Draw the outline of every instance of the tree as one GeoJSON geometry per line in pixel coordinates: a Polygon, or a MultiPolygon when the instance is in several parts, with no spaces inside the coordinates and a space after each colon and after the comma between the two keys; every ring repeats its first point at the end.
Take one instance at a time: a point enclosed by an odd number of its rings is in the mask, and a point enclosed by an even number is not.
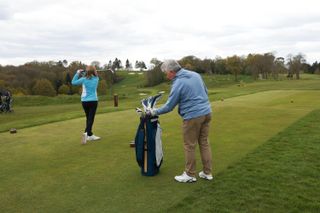
{"type": "Polygon", "coordinates": [[[317,61],[315,62],[309,67],[308,72],[312,74],[313,74],[317,71],[319,71],[320,67],[320,63],[318,63],[317,61]]]}
{"type": "Polygon", "coordinates": [[[83,65],[81,61],[74,61],[70,63],[67,69],[67,71],[71,72],[69,73],[75,73],[73,72],[79,69],[84,69],[85,67],[84,63],[83,65]]]}
{"type": "Polygon", "coordinates": [[[146,85],[147,86],[154,86],[159,84],[165,81],[164,74],[161,70],[160,68],[160,64],[156,66],[151,70],[145,73],[146,85]]]}
{"type": "Polygon", "coordinates": [[[259,57],[262,55],[254,54],[249,54],[246,59],[246,63],[249,70],[249,71],[255,80],[259,79],[258,78],[259,72],[259,57]]]}
{"type": "Polygon", "coordinates": [[[5,81],[4,80],[0,80],[0,90],[3,89],[7,88],[8,87],[5,81]]]}
{"type": "Polygon", "coordinates": [[[95,69],[100,69],[100,62],[98,61],[93,61],[91,62],[91,66],[93,66],[97,68],[95,69]]]}
{"type": "Polygon", "coordinates": [[[140,64],[140,68],[143,69],[147,69],[145,62],[141,61],[140,64]]]}
{"type": "Polygon", "coordinates": [[[195,56],[191,55],[189,56],[184,57],[180,60],[179,61],[180,65],[185,68],[189,70],[192,70],[198,72],[202,72],[202,70],[200,70],[198,65],[200,64],[200,59],[195,56]]]}
{"type": "Polygon", "coordinates": [[[72,90],[72,82],[71,84],[72,79],[70,74],[68,71],[66,74],[65,82],[66,84],[69,88],[69,93],[67,93],[71,95],[72,93],[73,95],[72,90]]]}
{"type": "Polygon", "coordinates": [[[205,59],[201,61],[200,65],[200,69],[205,71],[205,73],[210,74],[212,74],[214,71],[214,67],[215,65],[213,60],[211,59],[205,59]]]}
{"type": "Polygon", "coordinates": [[[62,81],[60,80],[56,80],[55,83],[55,89],[57,94],[60,92],[58,91],[62,84],[62,81]]]}
{"type": "Polygon", "coordinates": [[[301,68],[303,71],[304,72],[313,74],[311,71],[312,68],[311,65],[306,62],[304,63],[302,63],[302,68],[301,68]]]}
{"type": "Polygon", "coordinates": [[[71,84],[72,79],[70,74],[68,71],[66,74],[65,82],[69,87],[71,84]]]}
{"type": "Polygon", "coordinates": [[[50,81],[46,79],[39,79],[41,80],[37,80],[32,90],[33,90],[33,94],[37,95],[48,96],[55,96],[56,92],[54,89],[54,88],[50,81]]]}
{"type": "Polygon", "coordinates": [[[122,68],[122,65],[121,60],[120,60],[116,58],[115,59],[112,65],[112,69],[115,70],[122,68]]]}
{"type": "Polygon", "coordinates": [[[112,67],[112,61],[110,59],[107,66],[107,69],[111,69],[112,67]]]}
{"type": "Polygon", "coordinates": [[[279,72],[280,73],[285,73],[286,71],[285,63],[285,59],[282,57],[277,57],[274,61],[274,67],[273,72],[272,74],[274,79],[278,79],[279,72]]]}
{"type": "Polygon", "coordinates": [[[217,74],[227,74],[231,73],[227,71],[229,70],[226,69],[226,59],[222,59],[221,57],[216,57],[214,64],[214,72],[217,74]]]}
{"type": "Polygon", "coordinates": [[[156,58],[152,58],[150,62],[150,63],[154,65],[155,67],[160,65],[162,62],[156,58]]]}
{"type": "Polygon", "coordinates": [[[249,54],[246,59],[246,63],[250,71],[254,78],[255,79],[257,79],[259,75],[264,79],[268,79],[269,74],[271,74],[274,68],[274,55],[271,53],[267,53],[263,54],[249,54]]]}
{"type": "Polygon", "coordinates": [[[306,61],[303,54],[300,53],[296,55],[295,56],[290,54],[289,53],[287,61],[288,60],[287,64],[289,68],[289,74],[293,75],[294,74],[296,75],[296,79],[300,79],[300,71],[302,67],[302,64],[306,61]]]}
{"type": "Polygon", "coordinates": [[[264,79],[268,79],[269,74],[271,74],[274,68],[274,63],[275,55],[274,57],[273,53],[265,53],[262,57],[262,62],[261,60],[262,65],[261,70],[262,70],[262,74],[264,79]]]}
{"type": "Polygon", "coordinates": [[[144,62],[142,61],[136,61],[135,66],[136,69],[140,69],[141,72],[143,69],[147,69],[147,68],[144,62]]]}
{"type": "Polygon", "coordinates": [[[238,81],[238,76],[243,68],[243,66],[242,59],[238,56],[235,55],[231,57],[227,57],[226,62],[226,69],[230,71],[230,72],[234,74],[235,78],[235,81],[238,81]]]}
{"type": "Polygon", "coordinates": [[[131,70],[132,66],[128,59],[127,58],[125,66],[126,70],[131,70]]]}

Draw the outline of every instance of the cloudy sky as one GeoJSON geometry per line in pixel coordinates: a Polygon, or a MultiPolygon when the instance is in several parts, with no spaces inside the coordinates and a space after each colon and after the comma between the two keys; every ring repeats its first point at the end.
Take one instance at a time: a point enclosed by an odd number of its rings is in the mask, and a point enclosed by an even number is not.
{"type": "Polygon", "coordinates": [[[127,0],[0,0],[0,64],[4,65],[11,64],[17,65],[34,60],[43,61],[56,60],[81,61],[87,63],[96,60],[104,64],[118,56],[123,62],[128,58],[132,63],[136,60],[142,60],[148,63],[154,56],[160,60],[171,58],[178,59],[188,55],[194,55],[202,59],[207,58],[225,57],[235,55],[243,56],[252,53],[261,53],[272,52],[277,56],[285,57],[289,54],[303,53],[310,64],[320,59],[320,0],[244,0],[240,1],[232,0],[127,0]]]}

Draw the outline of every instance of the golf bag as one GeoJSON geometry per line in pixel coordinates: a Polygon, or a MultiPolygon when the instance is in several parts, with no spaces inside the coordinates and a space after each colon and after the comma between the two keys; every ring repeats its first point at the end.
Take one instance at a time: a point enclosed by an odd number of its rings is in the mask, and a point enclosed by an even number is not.
{"type": "Polygon", "coordinates": [[[12,108],[11,107],[13,99],[10,92],[6,90],[1,90],[0,93],[0,113],[5,112],[12,112],[12,108]]]}
{"type": "Polygon", "coordinates": [[[161,130],[159,122],[159,117],[155,116],[151,117],[146,115],[146,112],[154,107],[156,102],[162,95],[158,95],[156,96],[150,97],[147,99],[142,100],[142,104],[144,108],[145,112],[139,111],[141,115],[140,118],[140,123],[138,127],[135,139],[135,144],[136,158],[137,162],[141,169],[141,174],[147,176],[153,176],[158,173],[163,160],[163,154],[161,136],[161,130]]]}

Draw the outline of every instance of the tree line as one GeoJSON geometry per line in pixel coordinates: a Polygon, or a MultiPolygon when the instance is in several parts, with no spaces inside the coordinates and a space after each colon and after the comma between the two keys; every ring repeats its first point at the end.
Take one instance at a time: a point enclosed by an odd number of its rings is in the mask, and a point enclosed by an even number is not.
{"type": "Polygon", "coordinates": [[[319,73],[320,69],[320,66],[318,62],[315,62],[311,65],[306,63],[305,58],[303,54],[292,55],[288,55],[286,59],[282,57],[276,57],[271,53],[266,53],[264,54],[250,54],[246,56],[238,56],[236,55],[225,58],[217,57],[214,59],[206,59],[202,60],[194,56],[187,56],[183,58],[179,61],[182,66],[189,69],[194,70],[200,73],[217,74],[233,74],[236,81],[239,74],[248,75],[252,75],[254,79],[262,78],[263,79],[270,79],[268,78],[278,79],[279,74],[287,74],[289,78],[293,78],[300,79],[300,72],[312,73],[319,73]]]}
{"type": "MultiPolygon", "coordinates": [[[[32,61],[19,66],[8,65],[6,66],[0,66],[0,89],[9,90],[12,94],[29,95],[35,95],[54,96],[60,94],[66,94],[70,95],[80,93],[81,91],[81,87],[71,85],[72,78],[77,69],[84,69],[87,65],[79,61],[73,61],[66,69],[63,65],[62,61],[57,62],[53,61],[44,62],[32,61]]],[[[99,94],[104,95],[106,94],[107,88],[121,80],[121,78],[116,73],[111,75],[109,69],[116,71],[124,68],[120,59],[115,58],[115,60],[101,66],[99,61],[93,61],[90,65],[94,66],[99,70],[104,70],[105,72],[99,72],[100,81],[98,89],[99,94]]],[[[146,69],[146,64],[142,61],[136,61],[135,66],[136,69],[146,69]]],[[[132,69],[132,65],[127,59],[125,69],[130,70],[132,69]]]]}
{"type": "MultiPolygon", "coordinates": [[[[262,54],[250,54],[246,56],[238,56],[236,55],[224,58],[218,57],[211,59],[201,59],[195,56],[186,56],[178,60],[182,67],[201,73],[210,74],[218,74],[222,75],[229,74],[233,75],[236,82],[239,75],[250,75],[255,79],[278,79],[280,74],[286,74],[287,78],[292,79],[299,79],[301,72],[316,74],[320,74],[320,65],[317,61],[311,64],[307,64],[303,54],[289,55],[285,58],[281,57],[276,57],[271,53],[266,53],[262,54]]],[[[78,61],[74,61],[66,68],[62,66],[62,61],[56,62],[53,61],[45,62],[32,61],[20,66],[14,66],[10,65],[4,66],[0,66],[0,89],[5,89],[10,90],[13,94],[54,96],[58,94],[75,94],[81,92],[79,86],[71,86],[71,80],[76,70],[85,68],[86,64],[78,61]]],[[[160,69],[161,61],[154,57],[150,62],[154,67],[146,73],[145,71],[146,86],[154,86],[166,80],[160,69]]],[[[132,63],[127,59],[124,64],[116,57],[114,61],[111,60],[106,64],[102,66],[97,60],[90,63],[98,69],[106,70],[111,69],[115,71],[122,70],[132,70],[132,63]]],[[[111,75],[106,72],[100,72],[101,79],[98,90],[99,94],[105,94],[108,87],[122,79],[117,74],[111,75]]],[[[142,61],[136,61],[134,65],[136,69],[145,70],[147,65],[142,61]]]]}
{"type": "MultiPolygon", "coordinates": [[[[251,75],[255,80],[260,79],[279,79],[280,74],[285,74],[288,79],[300,79],[300,73],[303,72],[313,74],[320,74],[320,65],[317,61],[311,64],[307,63],[303,54],[299,54],[295,55],[289,54],[286,58],[282,57],[277,57],[272,53],[265,53],[263,54],[249,54],[246,56],[239,56],[235,55],[224,58],[218,57],[214,59],[201,59],[195,56],[186,56],[179,60],[180,65],[187,69],[195,71],[199,73],[214,74],[222,74],[220,75],[230,74],[234,75],[235,81],[238,81],[238,75],[251,75]]],[[[159,74],[161,61],[160,61],[155,58],[150,61],[156,66],[147,75],[147,86],[153,86],[164,81],[164,77],[159,74]]]]}
{"type": "MultiPolygon", "coordinates": [[[[125,62],[125,65],[123,65],[121,60],[117,58],[116,57],[114,61],[110,60],[109,61],[108,63],[102,66],[101,65],[99,61],[94,61],[90,64],[96,67],[98,69],[106,69],[119,70],[123,69],[128,70],[133,70],[133,66],[131,62],[127,59],[125,62]]],[[[146,65],[144,61],[140,61],[136,60],[134,66],[135,69],[141,69],[139,70],[147,69],[146,65]]]]}

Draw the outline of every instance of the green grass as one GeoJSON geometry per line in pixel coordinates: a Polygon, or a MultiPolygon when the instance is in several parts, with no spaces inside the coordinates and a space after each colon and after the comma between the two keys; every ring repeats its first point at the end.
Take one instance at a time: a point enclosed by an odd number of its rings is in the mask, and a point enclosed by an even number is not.
{"type": "MultiPolygon", "coordinates": [[[[13,114],[0,114],[0,132],[5,132],[12,128],[24,128],[54,122],[66,120],[83,116],[83,111],[80,103],[80,99],[79,95],[67,96],[63,96],[52,97],[30,96],[14,97],[15,101],[13,107],[15,111],[13,114]]],[[[274,90],[320,90],[319,75],[314,75],[302,74],[300,80],[284,80],[278,81],[266,80],[253,82],[251,78],[247,76],[240,76],[243,82],[241,84],[234,82],[232,75],[204,75],[203,77],[209,90],[209,97],[211,101],[216,101],[242,95],[252,94],[265,91],[274,90]]],[[[165,91],[164,97],[160,100],[159,105],[166,101],[170,88],[170,84],[166,82],[154,87],[143,88],[139,86],[144,80],[144,76],[136,73],[132,75],[126,72],[118,73],[125,79],[114,85],[107,91],[108,95],[99,97],[100,101],[98,109],[98,113],[104,113],[118,111],[140,107],[139,100],[148,96],[153,95],[161,91],[165,91]],[[119,94],[119,107],[114,109],[113,105],[113,93],[119,94]],[[141,93],[146,94],[141,96],[141,93]]]]}
{"type": "Polygon", "coordinates": [[[232,84],[221,87],[215,87],[208,82],[209,96],[212,100],[217,100],[224,99],[232,97],[255,93],[264,91],[275,90],[320,90],[320,85],[319,80],[313,79],[303,79],[299,80],[295,80],[273,81],[259,81],[248,83],[236,84],[232,84]]]}
{"type": "Polygon", "coordinates": [[[214,181],[196,190],[185,198],[180,202],[171,207],[169,212],[300,212],[320,212],[320,194],[319,194],[320,182],[320,109],[309,114],[277,135],[248,155],[236,164],[230,166],[225,170],[217,175],[214,181]]]}
{"type": "MultiPolygon", "coordinates": [[[[170,86],[167,82],[152,88],[143,88],[139,86],[143,80],[143,75],[122,73],[127,78],[112,87],[107,96],[101,97],[94,127],[95,133],[103,138],[99,143],[80,146],[80,137],[84,124],[84,119],[79,96],[59,96],[54,98],[38,97],[16,97],[15,113],[9,114],[0,114],[0,195],[0,212],[142,212],[164,212],[168,209],[180,211],[180,207],[189,202],[188,194],[201,193],[204,188],[212,188],[208,182],[199,181],[195,184],[178,184],[173,181],[173,176],[182,172],[184,165],[181,131],[181,121],[176,112],[161,116],[165,157],[159,176],[150,178],[141,176],[135,158],[133,149],[129,149],[129,142],[133,140],[138,123],[138,118],[132,108],[139,107],[139,100],[163,90],[166,92],[159,105],[166,101],[170,86]],[[119,94],[119,107],[114,109],[111,94],[119,94]],[[6,130],[18,127],[18,134],[10,135],[6,130]]],[[[320,87],[318,75],[302,75],[302,80],[260,81],[254,82],[246,76],[241,78],[242,84],[235,83],[232,76],[204,76],[208,89],[214,112],[210,137],[214,160],[214,171],[217,176],[217,180],[246,156],[254,151],[275,135],[313,110],[320,108],[320,87]]],[[[314,205],[307,202],[306,212],[314,205]]],[[[200,158],[197,154],[198,170],[200,165],[200,158]]],[[[288,196],[291,191],[287,190],[282,194],[288,196]]],[[[186,205],[186,208],[198,210],[192,206],[186,205]]],[[[204,205],[203,211],[212,207],[204,205]]],[[[312,132],[313,137],[317,137],[317,132],[312,132]]],[[[243,194],[244,203],[248,195],[243,194]]],[[[299,190],[310,189],[302,186],[299,190]]],[[[209,203],[210,198],[203,198],[209,203]]],[[[278,205],[278,200],[271,201],[278,205]]]]}
{"type": "MultiPolygon", "coordinates": [[[[10,128],[15,128],[19,130],[23,128],[61,121],[85,116],[82,107],[81,103],[78,99],[78,103],[74,104],[66,104],[37,106],[19,107],[15,107],[13,113],[6,113],[0,114],[0,121],[1,123],[0,128],[0,132],[7,132],[10,128]]],[[[99,103],[97,114],[117,111],[121,111],[128,108],[124,106],[114,107],[112,101],[103,101],[99,103]]]]}
{"type": "MultiPolygon", "coordinates": [[[[70,96],[66,95],[60,95],[56,97],[32,96],[15,96],[13,105],[14,113],[4,113],[0,114],[0,132],[5,132],[12,128],[16,128],[18,129],[40,125],[84,116],[83,110],[81,104],[79,95],[74,95],[70,96]]],[[[112,88],[107,90],[107,96],[99,96],[99,105],[97,113],[105,113],[130,109],[134,110],[136,107],[140,107],[139,100],[148,96],[156,94],[160,91],[165,90],[169,91],[169,86],[167,83],[154,88],[140,88],[139,85],[144,79],[143,75],[136,73],[133,76],[125,72],[119,72],[121,76],[126,77],[122,81],[112,86],[112,88]],[[114,107],[113,98],[113,94],[118,94],[119,100],[119,107],[114,107]],[[140,93],[147,94],[142,96],[140,93]]]]}
{"type": "MultiPolygon", "coordinates": [[[[177,184],[172,178],[183,171],[184,165],[184,159],[181,132],[181,120],[176,113],[164,115],[160,118],[163,130],[163,138],[165,159],[160,174],[154,177],[145,177],[140,175],[140,171],[135,160],[134,150],[129,148],[129,142],[134,138],[139,119],[133,110],[126,110],[121,111],[101,113],[96,116],[94,128],[94,133],[102,137],[100,142],[80,146],[80,137],[85,121],[83,117],[22,129],[18,129],[18,134],[0,133],[0,212],[142,212],[166,212],[168,207],[173,207],[188,195],[210,186],[208,182],[200,180],[194,184],[177,184]]],[[[234,165],[245,156],[263,144],[279,132],[311,111],[320,107],[319,90],[275,90],[236,97],[212,103],[214,112],[210,138],[213,153],[215,174],[222,174],[229,166],[234,165]],[[293,97],[295,102],[290,103],[293,97]]],[[[199,154],[197,154],[198,170],[201,170],[199,154]]],[[[44,119],[53,116],[49,114],[40,116],[44,119]]],[[[77,110],[81,111],[80,103],[77,110]]]]}

